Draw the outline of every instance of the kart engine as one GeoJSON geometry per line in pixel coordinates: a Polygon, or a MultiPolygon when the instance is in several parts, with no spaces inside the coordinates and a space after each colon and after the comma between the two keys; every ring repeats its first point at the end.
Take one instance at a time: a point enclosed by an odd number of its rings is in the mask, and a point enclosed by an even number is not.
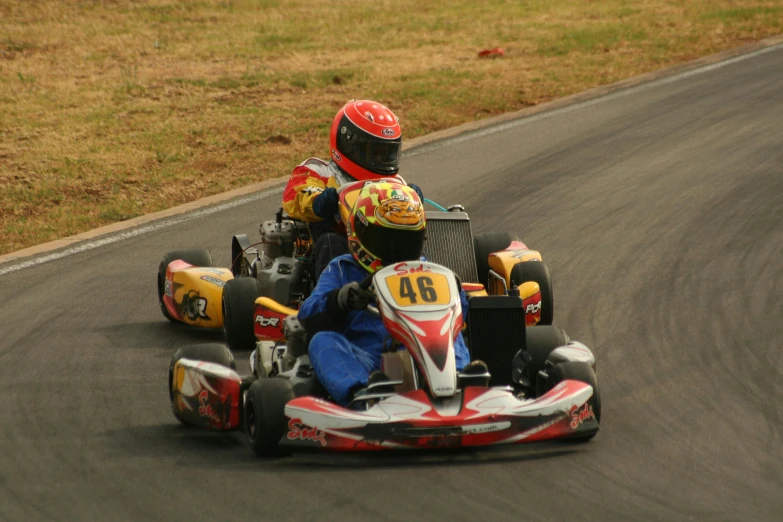
{"type": "Polygon", "coordinates": [[[261,253],[252,248],[246,235],[235,236],[232,250],[235,259],[241,258],[240,264],[236,267],[232,266],[232,271],[237,275],[251,276],[256,278],[260,286],[260,295],[269,297],[282,305],[291,306],[305,295],[305,282],[308,278],[306,272],[306,264],[299,259],[307,254],[310,247],[310,234],[306,224],[283,218],[282,209],[276,214],[276,219],[262,223],[259,230],[262,244],[261,253]]]}
{"type": "Polygon", "coordinates": [[[292,257],[294,248],[295,241],[297,237],[297,229],[294,221],[282,220],[280,221],[267,221],[261,224],[260,231],[263,253],[260,259],[260,269],[267,269],[272,267],[274,260],[280,257],[292,257]]]}

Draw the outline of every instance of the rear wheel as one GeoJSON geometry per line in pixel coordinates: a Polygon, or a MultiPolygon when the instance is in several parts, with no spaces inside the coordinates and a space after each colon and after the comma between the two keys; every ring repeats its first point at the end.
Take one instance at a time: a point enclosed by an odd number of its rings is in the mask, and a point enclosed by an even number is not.
{"type": "Polygon", "coordinates": [[[512,284],[519,286],[526,282],[532,281],[539,284],[541,295],[541,318],[539,324],[544,325],[551,325],[553,321],[554,308],[552,287],[550,275],[547,267],[543,262],[537,261],[524,261],[513,266],[510,276],[512,284]]]}
{"type": "Polygon", "coordinates": [[[249,277],[240,277],[228,281],[224,287],[222,300],[223,312],[223,329],[227,344],[234,351],[255,349],[255,337],[253,319],[255,307],[255,301],[260,295],[257,279],[249,277]]]}
{"type": "Polygon", "coordinates": [[[474,236],[474,247],[479,283],[483,284],[485,288],[488,287],[488,282],[489,264],[488,257],[491,253],[503,250],[510,246],[512,239],[510,235],[505,231],[500,233],[485,233],[474,236]]]}
{"type": "MultiPolygon", "coordinates": [[[[570,362],[559,363],[549,370],[547,382],[547,390],[551,389],[559,383],[565,380],[575,380],[589,384],[593,389],[593,396],[588,400],[588,404],[591,408],[595,417],[596,421],[600,423],[601,417],[601,400],[598,388],[597,379],[594,371],[588,363],[572,361],[570,362]]],[[[597,430],[590,433],[576,437],[569,438],[568,441],[581,442],[585,442],[593,438],[597,434],[597,430]]]]}
{"type": "Polygon", "coordinates": [[[174,355],[171,360],[168,380],[168,387],[170,399],[170,403],[174,416],[182,423],[186,425],[191,425],[180,416],[175,406],[173,390],[174,369],[176,362],[182,359],[189,359],[210,362],[218,364],[234,370],[236,369],[235,361],[232,353],[224,344],[218,343],[204,343],[206,344],[191,345],[180,348],[174,355]]]}
{"type": "Polygon", "coordinates": [[[286,432],[287,424],[285,413],[285,405],[294,399],[294,393],[289,381],[281,378],[258,379],[251,384],[246,394],[244,408],[245,432],[248,443],[255,454],[262,457],[280,456],[282,453],[278,443],[286,432]]]}
{"type": "Polygon", "coordinates": [[[173,322],[177,321],[168,311],[164,303],[163,298],[165,290],[165,278],[168,265],[173,261],[178,260],[182,260],[189,264],[199,267],[213,267],[213,262],[211,254],[208,250],[200,249],[192,249],[190,250],[180,250],[167,253],[160,262],[157,279],[157,288],[159,304],[162,314],[169,320],[173,322]]]}

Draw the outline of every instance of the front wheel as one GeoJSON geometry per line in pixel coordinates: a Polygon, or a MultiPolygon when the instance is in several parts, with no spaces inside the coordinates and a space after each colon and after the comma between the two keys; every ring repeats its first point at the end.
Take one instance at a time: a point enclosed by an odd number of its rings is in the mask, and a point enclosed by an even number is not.
{"type": "MultiPolygon", "coordinates": [[[[601,400],[598,387],[597,378],[593,369],[590,365],[584,362],[571,361],[557,364],[548,371],[547,390],[550,390],[559,383],[565,380],[576,380],[590,385],[593,389],[593,394],[587,403],[592,410],[595,419],[600,425],[601,415],[601,400]]],[[[597,428],[596,430],[586,434],[570,438],[565,440],[577,442],[586,442],[593,438],[597,432],[597,428]]]]}
{"type": "Polygon", "coordinates": [[[519,365],[513,369],[514,374],[518,376],[517,382],[538,396],[543,394],[542,389],[546,383],[540,382],[539,372],[545,368],[546,360],[554,349],[569,344],[570,338],[563,329],[554,326],[544,325],[544,326],[525,327],[526,340],[525,345],[529,359],[519,358],[519,365]]]}
{"type": "Polygon", "coordinates": [[[257,279],[249,277],[240,277],[228,281],[223,289],[222,303],[223,309],[223,328],[226,341],[230,348],[235,351],[255,349],[255,341],[254,324],[255,301],[259,296],[259,291],[257,279]]]}
{"type": "Polygon", "coordinates": [[[294,393],[289,381],[281,378],[258,379],[251,384],[246,394],[244,409],[245,430],[246,438],[252,450],[257,456],[264,457],[278,456],[282,454],[279,444],[280,440],[287,431],[287,423],[285,413],[285,405],[294,399],[294,393]]]}

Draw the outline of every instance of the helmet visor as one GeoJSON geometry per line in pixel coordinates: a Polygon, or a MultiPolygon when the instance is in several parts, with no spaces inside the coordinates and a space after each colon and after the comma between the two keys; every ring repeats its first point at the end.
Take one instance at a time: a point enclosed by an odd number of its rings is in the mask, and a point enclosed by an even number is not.
{"type": "Polygon", "coordinates": [[[345,118],[337,137],[338,149],[350,160],[368,170],[379,173],[396,173],[398,169],[401,147],[401,138],[390,140],[382,139],[370,135],[358,128],[345,118]],[[347,132],[342,132],[343,128],[347,132]]]}
{"type": "Polygon", "coordinates": [[[403,261],[419,260],[422,254],[425,235],[425,229],[416,230],[391,228],[375,224],[366,225],[357,219],[355,224],[356,230],[356,235],[364,248],[377,258],[384,266],[403,261]]]}

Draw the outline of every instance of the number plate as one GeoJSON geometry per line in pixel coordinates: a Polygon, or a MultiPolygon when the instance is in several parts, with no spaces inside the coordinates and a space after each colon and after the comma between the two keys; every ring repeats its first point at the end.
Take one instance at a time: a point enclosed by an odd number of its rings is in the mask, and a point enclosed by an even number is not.
{"type": "Polygon", "coordinates": [[[385,283],[396,305],[400,308],[423,305],[445,305],[451,303],[451,295],[447,277],[442,274],[429,272],[411,273],[403,275],[392,275],[385,278],[385,283]]]}

